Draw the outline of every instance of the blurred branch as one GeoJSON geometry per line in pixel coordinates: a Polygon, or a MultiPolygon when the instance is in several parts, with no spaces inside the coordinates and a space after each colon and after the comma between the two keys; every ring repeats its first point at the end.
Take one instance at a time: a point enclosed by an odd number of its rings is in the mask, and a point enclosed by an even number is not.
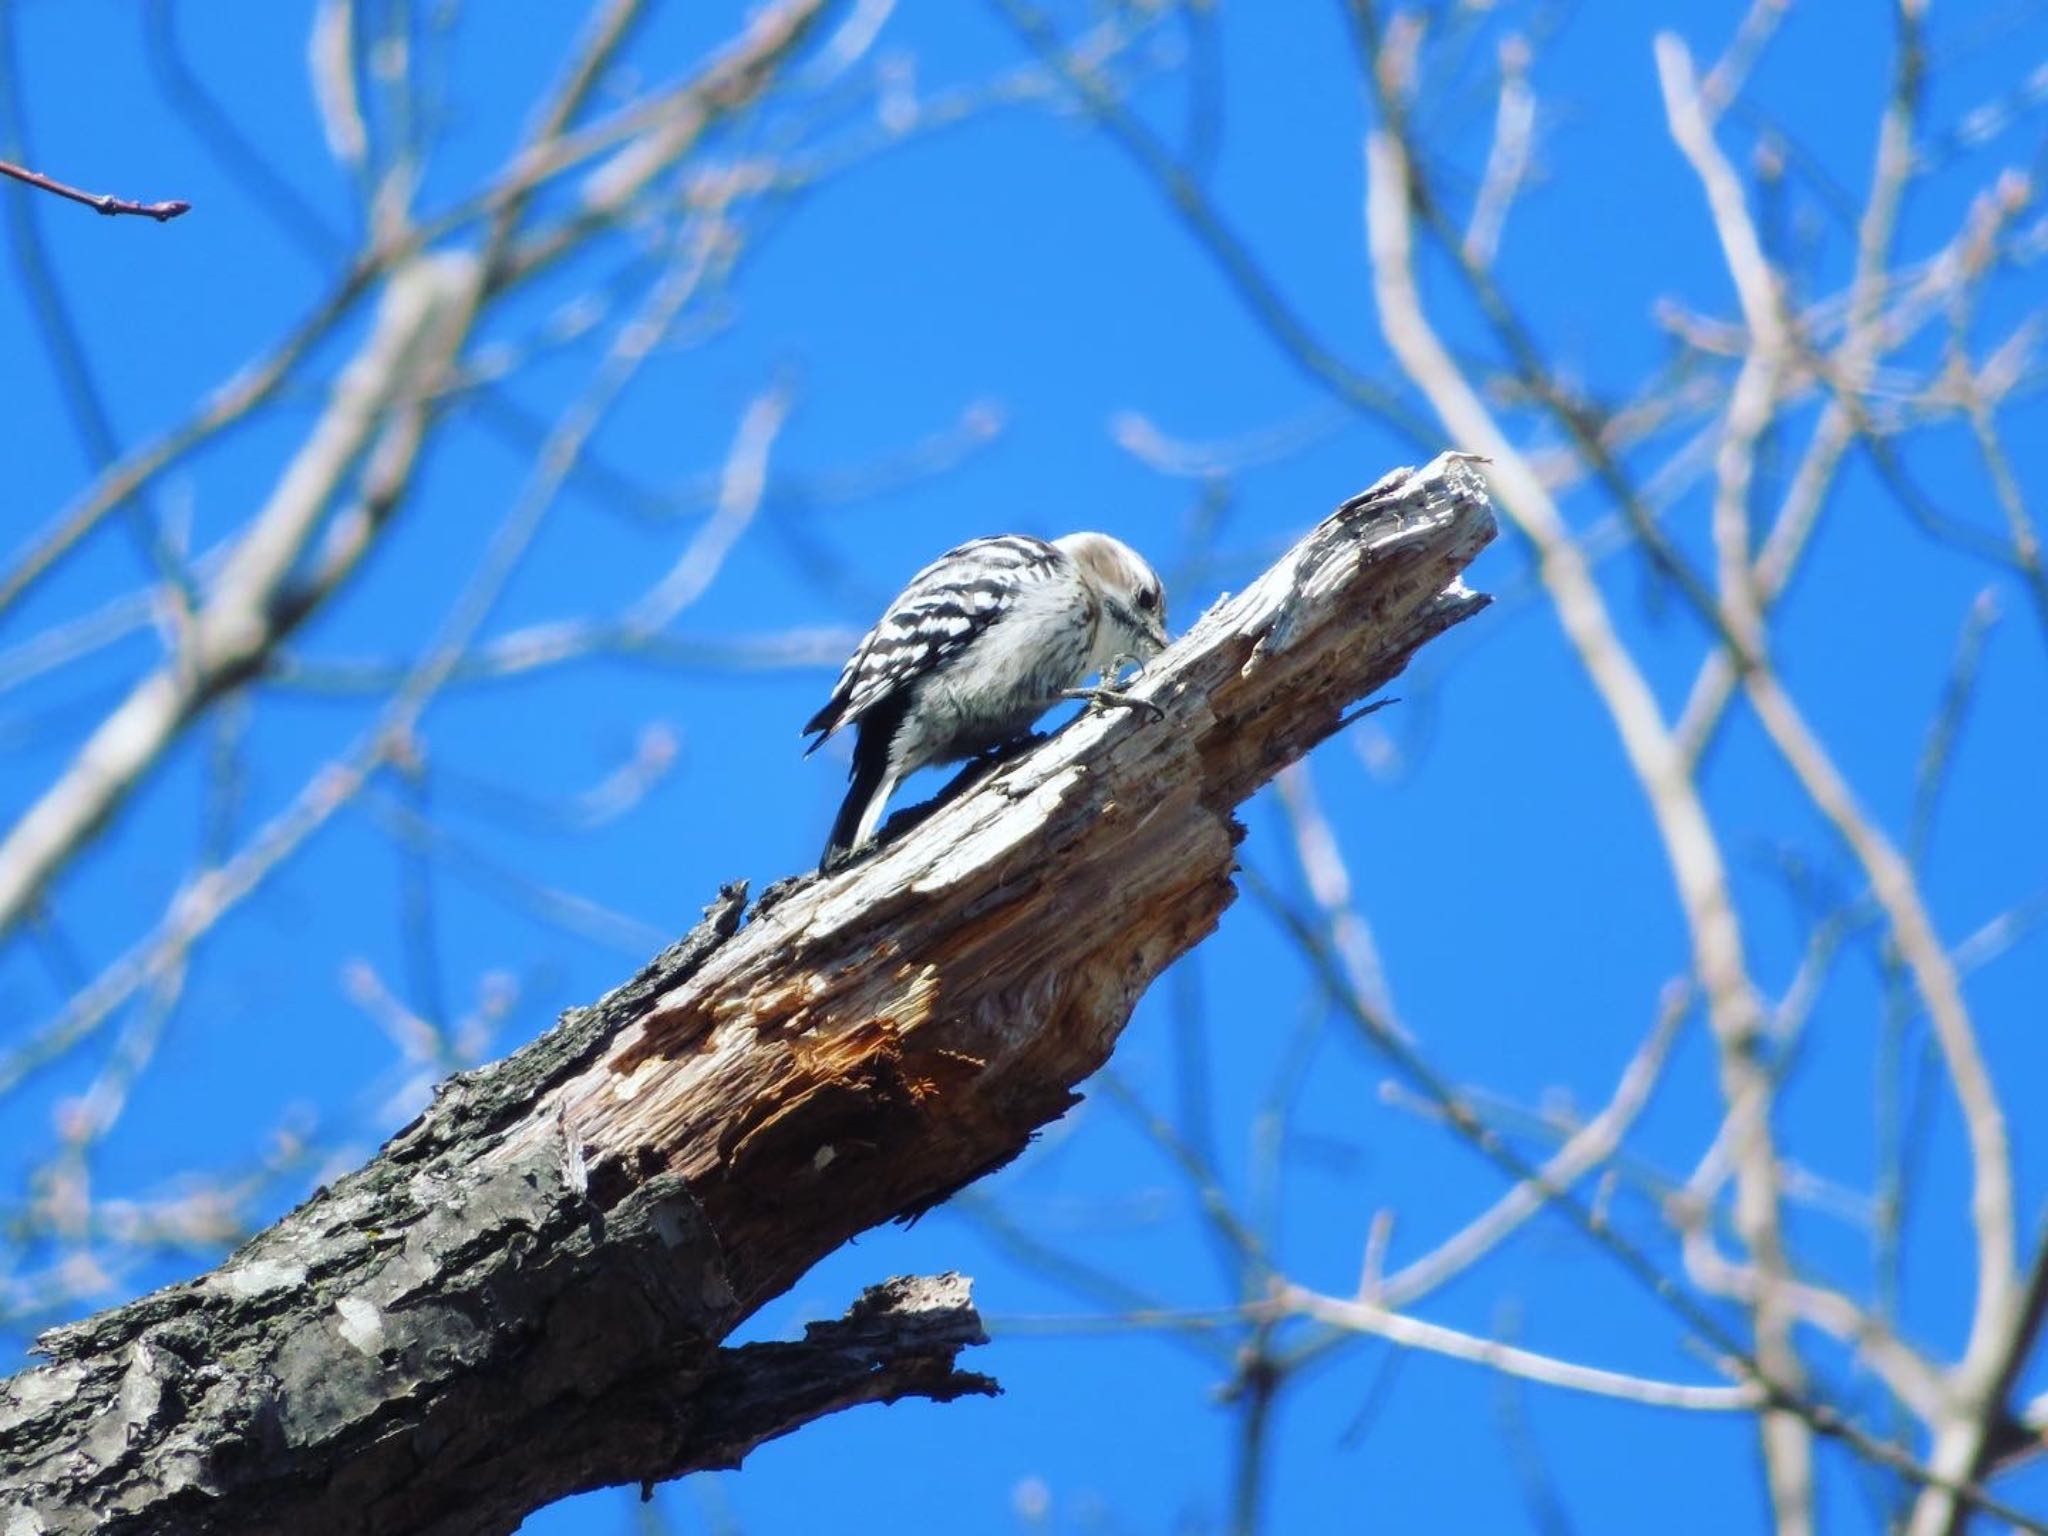
{"type": "Polygon", "coordinates": [[[1509,38],[1500,47],[1500,88],[1492,142],[1480,188],[1467,222],[1462,246],[1463,260],[1477,270],[1493,266],[1509,212],[1523,184],[1532,157],[1536,114],[1535,94],[1529,80],[1530,58],[1528,46],[1519,38],[1509,38]]]}
{"type": "Polygon", "coordinates": [[[20,921],[55,874],[117,808],[194,716],[219,693],[259,670],[265,657],[339,583],[393,508],[425,441],[426,407],[419,401],[450,362],[471,321],[477,296],[474,263],[449,255],[431,260],[393,278],[377,323],[337,385],[323,416],[232,553],[196,616],[191,645],[141,682],[81,748],[72,765],[0,840],[0,935],[20,921]],[[303,549],[352,470],[366,454],[371,462],[362,502],[337,527],[351,521],[366,531],[347,553],[338,548],[321,575],[306,583],[294,579],[303,549]]]}
{"type": "Polygon", "coordinates": [[[1349,983],[1363,1000],[1398,1031],[1401,1026],[1370,926],[1354,904],[1352,879],[1337,837],[1323,811],[1309,766],[1304,763],[1285,772],[1276,782],[1277,795],[1287,823],[1298,867],[1328,930],[1329,942],[1342,959],[1349,983]]]}
{"type": "Polygon", "coordinates": [[[1976,701],[1983,650],[1989,634],[2001,615],[1991,589],[1986,589],[1971,603],[1960,630],[1934,718],[1930,723],[1916,770],[1913,806],[1906,841],[1907,857],[1916,868],[1926,865],[1942,794],[1950,779],[1955,752],[1967,716],[1976,701]]]}
{"type": "Polygon", "coordinates": [[[1281,1288],[1274,1303],[1282,1310],[1349,1331],[1371,1335],[1406,1348],[1420,1349],[1477,1364],[1521,1379],[1649,1406],[1706,1411],[1755,1412],[1766,1397],[1755,1385],[1721,1386],[1684,1385],[1594,1368],[1485,1339],[1418,1319],[1362,1298],[1346,1300],[1321,1295],[1295,1286],[1281,1288]]]}
{"type": "Polygon", "coordinates": [[[1240,1297],[1248,1302],[1260,1295],[1273,1271],[1272,1260],[1259,1233],[1240,1218],[1225,1189],[1219,1172],[1202,1151],[1189,1144],[1167,1120],[1151,1111],[1113,1066],[1105,1068],[1097,1081],[1104,1096],[1132,1119],[1138,1129],[1173,1165],[1188,1188],[1222,1258],[1227,1278],[1240,1297]]]}
{"type": "MultiPolygon", "coordinates": [[[[1708,1305],[1686,1293],[1654,1260],[1576,1193],[1546,1182],[1539,1167],[1513,1147],[1454,1085],[1409,1042],[1397,1035],[1344,986],[1341,968],[1323,936],[1282,903],[1268,903],[1287,926],[1334,1004],[1422,1096],[1443,1122],[1489,1162],[1518,1183],[1537,1185],[1548,1207],[1566,1219],[1592,1245],[1612,1258],[1627,1276],[1679,1318],[1724,1370],[1760,1388],[1763,1411],[1797,1419],[1807,1431],[1839,1440],[1870,1464],[1890,1469],[1920,1487],[1938,1489],[2025,1529],[2048,1536],[2048,1522],[2025,1514],[1978,1485],[1949,1477],[1917,1460],[1907,1448],[1871,1434],[1829,1402],[1773,1380],[1708,1305]]],[[[1366,1273],[1368,1288],[1378,1268],[1369,1251],[1366,1273]]]]}
{"type": "MultiPolygon", "coordinates": [[[[519,218],[543,168],[640,7],[631,0],[614,0],[541,117],[538,157],[504,183],[480,251],[410,258],[391,267],[377,325],[335,387],[330,405],[206,594],[190,643],[139,685],[82,747],[72,765],[0,842],[0,935],[19,922],[59,871],[162,758],[169,745],[215,696],[259,673],[282,641],[348,579],[407,492],[439,404],[437,395],[490,298],[510,280],[509,267],[533,271],[539,256],[516,260],[519,218]],[[328,518],[328,507],[360,460],[365,464],[359,501],[328,518]],[[324,520],[326,540],[301,570],[308,542],[324,520]]],[[[754,18],[743,38],[682,87],[662,93],[679,115],[661,128],[660,152],[608,183],[619,200],[630,197],[723,114],[752,101],[815,21],[826,0],[792,0],[754,18]]],[[[234,388],[174,443],[187,446],[253,408],[275,388],[298,355],[341,316],[386,260],[374,251],[254,378],[234,388]]],[[[115,504],[103,494],[69,517],[0,586],[2,609],[115,504]]],[[[595,423],[592,401],[543,448],[543,459],[574,465],[595,423]]],[[[711,223],[742,187],[716,184],[700,189],[711,223]]],[[[723,267],[728,250],[703,252],[699,266],[723,267]]],[[[150,473],[175,455],[159,449],[150,473]]],[[[692,277],[674,302],[695,290],[692,277]]]]}
{"type": "Polygon", "coordinates": [[[1969,332],[1979,288],[1991,265],[1999,235],[2031,199],[2032,189],[2023,178],[2008,174],[1973,207],[1950,297],[1948,379],[1961,397],[1966,417],[2008,526],[2013,558],[2048,633],[2048,578],[2039,531],[1999,433],[1995,417],[1996,398],[1984,385],[1968,351],[1969,332]]]}
{"type": "MultiPolygon", "coordinates": [[[[1537,549],[1538,571],[1561,624],[1609,713],[1655,818],[1688,927],[1694,964],[1717,1045],[1722,1090],[1736,1134],[1737,1220],[1744,1240],[1769,1276],[1788,1273],[1782,1238],[1779,1166],[1770,1124],[1772,1084],[1752,1051],[1762,1020],[1746,962],[1722,856],[1705,807],[1647,682],[1615,630],[1602,596],[1555,503],[1430,327],[1414,278],[1407,161],[1398,138],[1376,132],[1368,138],[1368,243],[1382,328],[1396,357],[1441,416],[1450,434],[1486,454],[1506,512],[1537,549]]],[[[1763,1432],[1778,1509],[1785,1515],[1810,1506],[1811,1469],[1810,1422],[1769,1411],[1763,1432]]],[[[1758,1367],[1784,1394],[1799,1393],[1804,1375],[1790,1339],[1790,1318],[1767,1291],[1756,1311],[1758,1367]]],[[[1792,1532],[1806,1528],[1796,1516],[1787,1522],[1792,1532]]]]}
{"type": "MultiPolygon", "coordinates": [[[[2042,1421],[2040,1400],[2023,1408],[2010,1402],[2044,1328],[2048,1326],[2048,1227],[2039,1234],[2012,1337],[1996,1381],[1986,1396],[1993,1405],[1994,1425],[1979,1450],[1974,1476],[1981,1477],[2048,1453],[2048,1425],[2042,1421]]],[[[1950,1511],[1950,1523],[1944,1536],[1957,1536],[1966,1512],[1958,1508],[1950,1511]]]]}
{"type": "Polygon", "coordinates": [[[181,45],[176,10],[179,0],[144,0],[150,61],[166,98],[229,175],[244,185],[251,205],[273,221],[323,269],[345,256],[344,242],[293,183],[238,126],[193,70],[181,45]]]}
{"type": "Polygon", "coordinates": [[[989,0],[1025,44],[1061,76],[1086,109],[1164,197],[1204,249],[1212,255],[1253,316],[1298,367],[1357,410],[1381,420],[1410,444],[1426,445],[1434,438],[1428,424],[1396,393],[1361,374],[1325,346],[1291,306],[1250,249],[1214,205],[1197,176],[1181,165],[1090,64],[1067,49],[1044,14],[1025,0],[989,0]]]}
{"type": "Polygon", "coordinates": [[[1569,1188],[1611,1158],[1650,1098],[1692,1002],[1689,988],[1676,982],[1667,988],[1651,1033],[1626,1066],[1607,1105],[1570,1136],[1540,1168],[1537,1177],[1517,1184],[1484,1212],[1428,1252],[1363,1290],[1361,1298],[1398,1310],[1439,1288],[1488,1254],[1544,1207],[1550,1190],[1569,1188]]]}
{"type": "Polygon", "coordinates": [[[560,128],[552,137],[530,139],[483,190],[435,217],[393,232],[362,250],[334,286],[281,342],[221,385],[191,419],[109,467],[0,578],[0,613],[4,611],[140,487],[271,400],[299,366],[382,281],[477,220],[493,221],[482,240],[483,298],[491,300],[579,248],[578,237],[608,229],[655,177],[726,117],[752,104],[770,85],[834,0],[779,0],[754,17],[738,40],[685,80],[655,89],[584,129],[566,127],[589,95],[601,64],[619,44],[623,20],[616,5],[577,57],[542,116],[560,128]],[[624,164],[586,191],[586,215],[515,246],[517,217],[545,182],[622,143],[660,131],[659,154],[629,145],[617,158],[624,164]]]}
{"type": "MultiPolygon", "coordinates": [[[[1971,1207],[1978,1238],[1978,1300],[1967,1355],[1974,1360],[1987,1348],[1983,1332],[2004,1326],[2015,1279],[2012,1193],[2003,1117],[1989,1072],[1982,1061],[1951,959],[1932,927],[1911,869],[1860,806],[1772,670],[1759,663],[1742,678],[1757,716],[1807,793],[1863,866],[1929,1013],[1949,1064],[1969,1135],[1976,1188],[1971,1207]]],[[[1749,389],[1739,380],[1731,403],[1716,516],[1716,543],[1723,546],[1724,600],[1733,623],[1755,648],[1762,645],[1762,617],[1750,586],[1746,539],[1747,477],[1755,426],[1769,410],[1772,370],[1781,365],[1788,347],[1775,278],[1757,243],[1731,169],[1713,141],[1691,94],[1690,65],[1682,45],[1668,34],[1659,40],[1659,62],[1674,132],[1705,184],[1753,341],[1745,372],[1759,378],[1756,406],[1745,404],[1749,389]]]]}
{"type": "Polygon", "coordinates": [[[514,865],[482,851],[389,795],[372,795],[366,802],[369,815],[403,849],[444,862],[481,890],[541,921],[622,954],[640,953],[660,938],[659,928],[613,910],[593,900],[534,881],[514,865]]]}
{"type": "MultiPolygon", "coordinates": [[[[0,1094],[97,1027],[160,969],[166,956],[182,952],[271,875],[396,756],[408,752],[420,718],[456,670],[527,552],[584,447],[712,269],[730,253],[721,208],[681,232],[670,268],[633,321],[622,328],[590,384],[563,414],[515,502],[507,511],[422,657],[412,666],[374,723],[339,760],[325,767],[231,859],[194,877],[176,893],[159,924],[69,1001],[59,1015],[0,1061],[0,1094]]],[[[361,503],[335,519],[306,579],[324,592],[362,556],[416,459],[421,439],[416,427],[398,436],[396,453],[373,453],[361,503]]],[[[458,331],[474,320],[472,284],[451,321],[458,331]]],[[[436,259],[457,274],[475,275],[471,260],[450,256],[436,259]]],[[[416,398],[410,406],[416,420],[429,406],[416,398]]],[[[88,778],[81,793],[98,792],[88,778]]],[[[0,873],[8,845],[0,843],[0,873]]]]}
{"type": "Polygon", "coordinates": [[[1371,137],[1398,145],[1404,231],[1412,220],[1422,224],[1457,267],[1470,296],[1512,360],[1514,377],[1566,432],[1582,460],[1609,493],[1652,566],[1682,594],[1697,617],[1725,641],[1730,641],[1711,591],[1664,532],[1640,494],[1629,471],[1607,441],[1602,414],[1559,382],[1533,332],[1488,267],[1479,262],[1431,187],[1409,113],[1409,101],[1416,87],[1415,60],[1424,22],[1409,12],[1383,26],[1374,0],[1342,0],[1360,51],[1362,81],[1380,112],[1381,122],[1371,137]]]}
{"type": "Polygon", "coordinates": [[[1049,1282],[1081,1298],[1114,1310],[1107,1319],[1078,1321],[1065,1315],[1054,1319],[1004,1318],[1003,1327],[1021,1330],[1091,1331],[1158,1330],[1208,1365],[1230,1364],[1235,1354],[1215,1336],[1214,1325],[1239,1322],[1244,1315],[1241,1308],[1193,1317],[1170,1307],[1155,1296],[1138,1289],[1121,1276],[1067,1253],[1035,1235],[977,1187],[960,1191],[946,1206],[947,1213],[962,1220],[999,1252],[1043,1275],[1049,1282]]]}
{"type": "MultiPolygon", "coordinates": [[[[1853,1348],[1897,1400],[1927,1424],[1938,1421],[1949,1391],[1943,1372],[1898,1337],[1883,1320],[1843,1294],[1799,1279],[1776,1279],[1780,1303],[1804,1322],[1853,1348]]],[[[1764,1283],[1754,1265],[1734,1264],[1721,1255],[1712,1242],[1710,1213],[1688,1190],[1663,1201],[1664,1214],[1680,1232],[1686,1272],[1704,1292],[1755,1305],[1764,1283]]]]}
{"type": "MultiPolygon", "coordinates": [[[[1771,411],[1777,371],[1788,364],[1791,348],[1775,276],[1759,245],[1733,172],[1716,144],[1698,101],[1685,48],[1669,33],[1658,40],[1658,62],[1673,133],[1704,185],[1729,270],[1734,278],[1752,343],[1732,397],[1720,463],[1715,525],[1723,577],[1722,600],[1752,659],[1741,680],[1756,716],[1806,793],[1862,866],[1934,1027],[1962,1113],[1972,1164],[1971,1220],[1976,1234],[1977,1293],[1965,1355],[1949,1383],[1958,1407],[1939,1422],[1931,1465],[1946,1477],[1973,1477],[1998,1403],[1986,1400],[2010,1353],[2017,1283],[2012,1178],[2004,1119],[1993,1080],[1980,1052],[1953,963],[1934,929],[1912,869],[1863,809],[1769,664],[1757,660],[1763,644],[1763,616],[1751,588],[1746,509],[1755,437],[1771,411]]],[[[1916,1533],[1938,1529],[1955,1513],[1953,1495],[1939,1489],[1923,1495],[1913,1520],[1916,1533]]]]}
{"type": "MultiPolygon", "coordinates": [[[[115,428],[63,281],[48,253],[34,200],[14,187],[4,196],[9,239],[28,301],[64,403],[92,471],[101,473],[120,452],[115,428]]],[[[146,568],[160,578],[169,601],[166,617],[181,643],[189,627],[193,600],[181,555],[167,542],[150,507],[124,501],[129,526],[146,568]]],[[[20,70],[16,55],[16,26],[12,10],[0,9],[0,150],[26,158],[32,155],[20,70]]],[[[0,168],[37,186],[55,186],[2,162],[0,168]]]]}
{"type": "MultiPolygon", "coordinates": [[[[1842,336],[1828,373],[1851,394],[1864,388],[1887,344],[1884,308],[1897,229],[1912,165],[1912,137],[1919,113],[1923,82],[1916,36],[1903,38],[1891,91],[1880,125],[1869,190],[1857,228],[1856,257],[1849,285],[1842,336]]],[[[1846,399],[1836,398],[1823,410],[1773,525],[1758,552],[1751,582],[1756,602],[1766,610],[1788,587],[1856,431],[1846,399]]],[[[1696,764],[1731,698],[1737,679],[1736,657],[1717,649],[1700,669],[1677,729],[1686,761],[1696,764]]],[[[1720,65],[1701,88],[1713,112],[1731,95],[1720,65]]],[[[1745,19],[1745,34],[1776,22],[1760,13],[1778,8],[1764,0],[1745,19]]],[[[1898,16],[1908,29],[1918,25],[1910,8],[1902,7],[1898,16]]],[[[1739,41],[1728,57],[1746,57],[1746,46],[1739,41]]]]}

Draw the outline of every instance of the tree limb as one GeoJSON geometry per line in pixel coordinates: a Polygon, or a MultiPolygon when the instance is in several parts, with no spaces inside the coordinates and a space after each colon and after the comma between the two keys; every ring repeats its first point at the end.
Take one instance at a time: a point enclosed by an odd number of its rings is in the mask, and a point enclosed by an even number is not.
{"type": "Polygon", "coordinates": [[[1342,723],[1347,706],[1393,679],[1422,644],[1485,606],[1457,577],[1495,533],[1481,478],[1463,456],[1447,455],[1348,501],[1246,592],[1216,607],[1131,686],[1163,713],[1093,712],[992,773],[847,870],[783,883],[741,929],[744,888],[728,886],[697,928],[624,985],[499,1064],[459,1077],[374,1159],[254,1239],[212,1273],[43,1337],[48,1361],[0,1388],[0,1530],[65,1533],[473,1533],[510,1531],[530,1511],[571,1491],[735,1463],[759,1441],[850,1403],[992,1390],[952,1361],[979,1332],[959,1281],[895,1281],[801,1343],[723,1347],[733,1328],[855,1233],[923,1210],[1018,1154],[1104,1060],[1149,981],[1212,930],[1232,896],[1237,804],[1342,723]]]}

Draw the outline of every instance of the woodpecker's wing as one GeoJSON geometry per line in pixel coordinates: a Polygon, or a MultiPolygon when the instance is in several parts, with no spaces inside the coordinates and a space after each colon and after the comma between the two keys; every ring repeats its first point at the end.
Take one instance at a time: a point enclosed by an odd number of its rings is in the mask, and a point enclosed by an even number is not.
{"type": "Polygon", "coordinates": [[[858,645],[839,676],[829,700],[803,729],[816,737],[807,751],[966,649],[1007,610],[1027,587],[1058,575],[1069,563],[1067,556],[1047,542],[1029,536],[1011,535],[972,540],[947,552],[918,573],[858,645]]]}

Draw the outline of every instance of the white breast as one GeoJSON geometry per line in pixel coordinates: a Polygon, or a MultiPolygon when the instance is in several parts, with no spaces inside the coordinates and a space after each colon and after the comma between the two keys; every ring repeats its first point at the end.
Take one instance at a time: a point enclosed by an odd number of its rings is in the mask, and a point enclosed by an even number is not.
{"type": "Polygon", "coordinates": [[[919,683],[917,696],[891,755],[904,773],[925,765],[960,760],[1024,735],[1065,689],[1075,686],[1090,670],[1099,618],[1096,604],[1076,574],[1064,573],[1031,583],[1019,593],[1015,603],[969,647],[919,683]]]}

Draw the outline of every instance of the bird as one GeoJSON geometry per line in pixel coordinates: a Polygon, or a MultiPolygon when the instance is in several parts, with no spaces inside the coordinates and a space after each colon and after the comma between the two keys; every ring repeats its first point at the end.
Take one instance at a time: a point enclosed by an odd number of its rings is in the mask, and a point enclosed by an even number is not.
{"type": "Polygon", "coordinates": [[[1138,703],[1108,687],[1082,691],[1076,686],[1093,672],[1110,685],[1125,663],[1148,661],[1167,645],[1164,589],[1152,568],[1132,547],[1102,532],[1078,532],[1051,541],[1016,534],[979,538],[953,548],[918,572],[854,649],[825,704],[805,726],[806,756],[848,725],[858,727],[847,790],[819,865],[827,870],[872,840],[890,795],[904,778],[921,767],[962,760],[1016,745],[1043,712],[1065,696],[1118,704],[1138,703]]]}

